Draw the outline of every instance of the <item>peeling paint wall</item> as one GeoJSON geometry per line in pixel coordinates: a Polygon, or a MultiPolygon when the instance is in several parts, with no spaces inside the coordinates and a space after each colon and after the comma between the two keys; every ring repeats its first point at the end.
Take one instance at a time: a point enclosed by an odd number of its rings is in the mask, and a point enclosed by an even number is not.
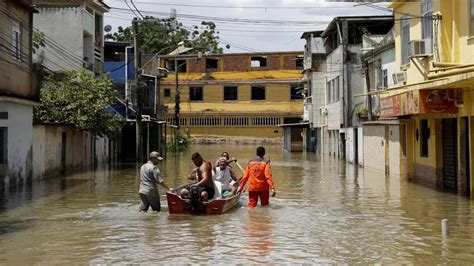
{"type": "Polygon", "coordinates": [[[58,175],[64,172],[65,173],[90,169],[94,166],[105,164],[109,162],[110,151],[116,151],[116,149],[110,149],[111,141],[106,137],[94,137],[89,133],[74,128],[70,126],[60,125],[35,125],[33,128],[33,178],[40,178],[58,175]]]}
{"type": "Polygon", "coordinates": [[[7,150],[7,163],[0,168],[0,185],[9,186],[23,183],[32,176],[32,167],[31,163],[32,155],[32,106],[15,103],[5,102],[0,101],[0,112],[8,112],[8,119],[0,119],[0,127],[6,128],[7,132],[6,144],[7,150]]]}

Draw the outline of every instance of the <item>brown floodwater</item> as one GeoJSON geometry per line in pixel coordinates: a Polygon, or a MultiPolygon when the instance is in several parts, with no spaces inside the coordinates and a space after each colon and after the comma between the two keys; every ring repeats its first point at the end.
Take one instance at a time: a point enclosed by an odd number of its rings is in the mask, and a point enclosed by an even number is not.
{"type": "MultiPolygon", "coordinates": [[[[277,188],[277,197],[272,199],[270,208],[246,209],[247,195],[241,199],[241,205],[224,215],[208,216],[168,215],[165,196],[160,187],[163,211],[159,213],[138,213],[139,200],[137,192],[139,184],[138,165],[121,165],[112,170],[107,169],[34,182],[15,189],[8,189],[0,194],[0,264],[116,263],[258,263],[263,262],[286,263],[381,263],[466,264],[474,262],[474,208],[470,200],[453,194],[443,193],[376,172],[360,168],[332,158],[302,153],[283,153],[279,146],[267,147],[277,188]],[[440,221],[444,218],[449,219],[450,235],[444,239],[441,235],[440,221]]],[[[170,156],[160,166],[167,183],[175,187],[186,182],[185,177],[193,167],[190,157],[192,152],[199,151],[213,163],[224,149],[244,163],[253,158],[254,150],[252,146],[216,146],[195,146],[185,152],[170,156]]]]}

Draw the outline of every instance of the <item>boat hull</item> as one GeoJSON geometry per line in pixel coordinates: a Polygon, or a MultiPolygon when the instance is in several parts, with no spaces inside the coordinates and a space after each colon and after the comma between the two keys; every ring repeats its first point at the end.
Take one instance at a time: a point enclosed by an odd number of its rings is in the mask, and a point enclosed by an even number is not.
{"type": "Polygon", "coordinates": [[[201,212],[193,212],[190,205],[189,201],[181,198],[181,197],[174,193],[167,192],[168,210],[170,214],[196,214],[213,215],[217,215],[222,214],[230,210],[240,203],[240,193],[231,197],[222,199],[217,199],[209,201],[204,203],[205,207],[205,211],[201,212]]]}

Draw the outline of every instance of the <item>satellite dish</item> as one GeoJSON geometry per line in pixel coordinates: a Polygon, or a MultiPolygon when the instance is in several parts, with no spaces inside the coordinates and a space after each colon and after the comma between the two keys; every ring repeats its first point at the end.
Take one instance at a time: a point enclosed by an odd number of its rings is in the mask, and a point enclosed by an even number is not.
{"type": "Polygon", "coordinates": [[[104,27],[104,31],[106,32],[110,32],[112,30],[112,26],[111,25],[107,25],[104,27]]]}

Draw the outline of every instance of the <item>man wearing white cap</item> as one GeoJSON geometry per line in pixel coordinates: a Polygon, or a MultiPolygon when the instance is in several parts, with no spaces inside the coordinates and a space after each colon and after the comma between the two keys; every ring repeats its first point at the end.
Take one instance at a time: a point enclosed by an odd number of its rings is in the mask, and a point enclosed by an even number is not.
{"type": "Polygon", "coordinates": [[[149,154],[149,161],[145,164],[141,166],[140,173],[140,186],[139,193],[141,201],[140,211],[147,212],[151,205],[152,210],[158,212],[161,210],[161,207],[159,195],[157,188],[157,183],[159,184],[169,191],[170,189],[164,182],[160,173],[159,169],[157,165],[159,161],[163,160],[159,153],[154,151],[149,154]]]}

